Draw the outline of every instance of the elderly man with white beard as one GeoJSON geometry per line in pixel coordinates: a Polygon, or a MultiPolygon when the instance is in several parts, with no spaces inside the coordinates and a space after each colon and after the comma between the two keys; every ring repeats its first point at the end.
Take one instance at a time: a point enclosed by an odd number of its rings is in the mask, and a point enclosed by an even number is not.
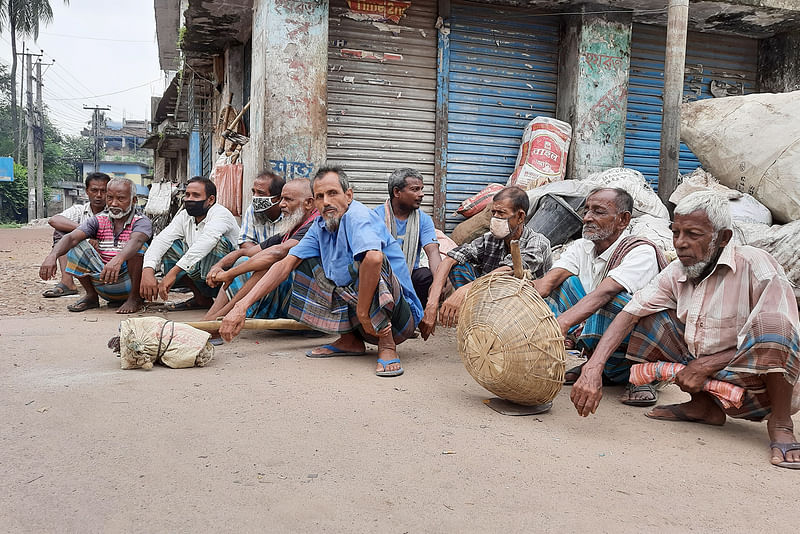
{"type": "MultiPolygon", "coordinates": [[[[225,291],[220,291],[213,305],[205,316],[205,320],[213,320],[228,313],[235,304],[251,291],[256,284],[275,262],[285,258],[291,248],[298,244],[320,213],[315,208],[309,179],[298,178],[288,182],[283,186],[280,197],[281,216],[275,227],[277,234],[262,242],[259,246],[239,249],[230,253],[212,267],[206,279],[207,284],[212,287],[223,285],[225,291]]],[[[247,309],[247,317],[267,319],[288,318],[288,307],[293,277],[291,275],[272,292],[255,295],[258,300],[247,309]]]]}
{"type": "Polygon", "coordinates": [[[572,390],[571,398],[580,416],[587,416],[595,412],[602,396],[602,367],[622,339],[632,331],[626,357],[633,362],[671,362],[685,365],[675,376],[675,383],[692,397],[688,402],[656,407],[645,415],[653,419],[723,425],[727,416],[755,421],[767,420],[772,465],[800,470],[800,445],[793,434],[792,399],[800,370],[800,329],[797,305],[793,290],[782,268],[771,255],[761,249],[732,244],[731,218],[727,200],[711,192],[697,192],[686,197],[676,206],[673,225],[673,241],[679,260],[669,265],[647,286],[637,293],[610,325],[572,390]],[[710,378],[744,389],[740,405],[726,404],[703,389],[710,378]]]}
{"type": "Polygon", "coordinates": [[[60,240],[40,266],[40,277],[45,280],[50,279],[57,272],[57,257],[67,253],[66,271],[78,278],[87,295],[67,308],[70,312],[80,312],[99,307],[99,296],[112,303],[121,303],[116,313],[125,314],[134,313],[143,307],[139,291],[146,242],[152,237],[152,223],[148,218],[135,212],[136,186],[130,179],[116,178],[109,181],[106,190],[106,210],[88,219],[60,240]],[[96,249],[89,243],[89,239],[97,239],[96,249]]]}
{"type": "MultiPolygon", "coordinates": [[[[628,230],[634,201],[626,191],[616,188],[600,188],[587,197],[583,217],[583,237],[569,246],[543,277],[533,282],[537,290],[548,301],[567,340],[591,358],[600,337],[614,318],[630,300],[632,294],[646,285],[667,263],[662,251],[650,240],[630,235],[628,230]]],[[[647,406],[657,403],[657,393],[653,385],[634,386],[629,383],[630,363],[625,357],[628,340],[624,338],[604,366],[603,379],[608,384],[628,384],[619,401],[632,406],[647,406]]],[[[565,384],[572,384],[580,376],[582,366],[568,370],[565,376],[565,384]]]]}

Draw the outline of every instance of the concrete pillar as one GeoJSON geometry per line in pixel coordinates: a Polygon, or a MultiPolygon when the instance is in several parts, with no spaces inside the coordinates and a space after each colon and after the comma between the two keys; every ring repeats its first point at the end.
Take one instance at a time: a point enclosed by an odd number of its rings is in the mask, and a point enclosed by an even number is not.
{"type": "Polygon", "coordinates": [[[759,46],[759,53],[758,80],[760,92],[788,92],[800,90],[800,33],[794,32],[785,32],[760,41],[759,46]]]}
{"type": "MultiPolygon", "coordinates": [[[[632,28],[632,15],[627,13],[598,13],[565,16],[560,47],[557,117],[573,126],[573,138],[568,159],[567,178],[584,179],[588,174],[623,165],[631,34],[632,28]]],[[[598,11],[602,9],[597,6],[583,5],[579,9],[583,11],[598,11]]]]}
{"type": "Polygon", "coordinates": [[[326,159],[327,109],[327,89],[326,80],[328,36],[328,0],[254,0],[252,40],[250,128],[250,141],[243,153],[244,172],[243,205],[249,204],[251,184],[259,171],[270,168],[289,179],[297,177],[311,177],[326,159]]]}

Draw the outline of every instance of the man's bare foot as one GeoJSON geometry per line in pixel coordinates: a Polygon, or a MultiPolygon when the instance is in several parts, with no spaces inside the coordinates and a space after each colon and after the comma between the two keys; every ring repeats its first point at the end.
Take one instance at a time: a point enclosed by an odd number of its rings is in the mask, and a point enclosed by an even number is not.
{"type": "Polygon", "coordinates": [[[718,426],[723,426],[726,420],[726,415],[722,409],[713,401],[708,393],[702,392],[692,395],[692,400],[683,404],[663,405],[657,406],[644,415],[650,418],[659,420],[692,422],[718,426]]]}
{"type": "Polygon", "coordinates": [[[353,334],[349,333],[343,335],[332,344],[317,347],[307,352],[306,356],[313,358],[321,358],[333,356],[346,356],[363,355],[365,352],[365,345],[363,340],[353,334]]]}
{"type": "Polygon", "coordinates": [[[774,420],[770,417],[767,423],[768,432],[771,443],[771,458],[770,462],[774,465],[778,465],[794,469],[800,469],[800,448],[795,449],[786,445],[796,444],[796,439],[792,429],[793,429],[792,421],[782,421],[774,420]],[[777,447],[777,445],[782,445],[785,452],[777,447]]]}
{"type": "Polygon", "coordinates": [[[136,313],[144,307],[144,299],[140,298],[128,298],[119,308],[115,313],[122,314],[129,314],[136,313]]]}

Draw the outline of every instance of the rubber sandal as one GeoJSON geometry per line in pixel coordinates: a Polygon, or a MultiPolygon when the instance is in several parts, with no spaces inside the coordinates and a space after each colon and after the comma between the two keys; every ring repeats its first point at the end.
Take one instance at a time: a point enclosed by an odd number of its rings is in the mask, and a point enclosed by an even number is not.
{"type": "MultiPolygon", "coordinates": [[[[402,368],[392,371],[376,371],[376,376],[383,377],[394,377],[402,375],[404,373],[404,369],[402,368]]],[[[384,360],[378,357],[377,362],[384,366],[384,370],[389,365],[393,363],[400,363],[400,359],[396,358],[389,360],[384,360]]]]}
{"type": "Polygon", "coordinates": [[[59,282],[55,287],[48,289],[41,294],[45,298],[56,298],[64,296],[77,295],[78,293],[77,289],[70,289],[63,284],[59,282]]]}
{"type": "Polygon", "coordinates": [[[199,309],[208,309],[208,306],[203,306],[199,305],[194,297],[189,299],[181,302],[167,302],[164,306],[165,311],[183,311],[199,309]]]}
{"type": "Polygon", "coordinates": [[[366,351],[353,352],[338,348],[330,344],[327,344],[307,351],[306,356],[310,358],[325,358],[345,356],[358,356],[365,355],[366,351]],[[328,353],[314,353],[314,349],[326,349],[332,351],[328,353]]]}
{"type": "MultiPolygon", "coordinates": [[[[780,450],[785,460],[787,451],[800,450],[800,442],[791,442],[787,443],[775,442],[770,442],[770,452],[774,448],[780,450]]],[[[800,462],[788,462],[784,461],[777,464],[771,464],[780,467],[790,469],[800,469],[800,462]]]]}
{"type": "Polygon", "coordinates": [[[91,301],[87,301],[85,298],[75,303],[67,306],[68,311],[73,312],[83,312],[92,309],[99,308],[99,302],[91,301]]]}
{"type": "Polygon", "coordinates": [[[628,399],[620,401],[623,404],[638,407],[645,407],[655,405],[658,400],[658,394],[655,387],[651,384],[645,384],[640,386],[636,386],[630,383],[626,384],[626,391],[629,397],[628,399]],[[635,393],[651,393],[652,398],[648,400],[642,399],[630,399],[630,396],[635,393]]]}
{"type": "Polygon", "coordinates": [[[582,367],[586,364],[581,364],[566,371],[565,375],[565,379],[562,385],[569,386],[574,385],[574,384],[580,376],[582,371],[582,367]],[[566,379],[566,376],[568,374],[576,375],[573,378],[566,379]]]}

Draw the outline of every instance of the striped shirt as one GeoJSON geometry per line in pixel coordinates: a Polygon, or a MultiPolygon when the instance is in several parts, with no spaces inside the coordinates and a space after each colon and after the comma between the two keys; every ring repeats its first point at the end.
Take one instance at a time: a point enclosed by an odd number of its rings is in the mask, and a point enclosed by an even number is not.
{"type": "Polygon", "coordinates": [[[104,264],[106,264],[112,259],[127,245],[132,233],[137,232],[145,234],[148,240],[152,235],[152,223],[148,218],[132,211],[119,233],[115,233],[113,222],[106,211],[85,221],[79,226],[79,230],[83,232],[89,238],[98,240],[97,250],[104,264]]]}
{"type": "Polygon", "coordinates": [[[669,265],[646,286],[635,294],[623,310],[636,316],[645,316],[665,310],[675,310],[680,321],[685,324],[684,338],[690,352],[697,357],[738,348],[751,328],[752,320],[763,312],[783,314],[798,331],[798,309],[793,289],[782,268],[769,253],[753,247],[728,244],[724,249],[712,273],[696,285],[688,280],[680,261],[674,261],[669,265]]]}
{"type": "Polygon", "coordinates": [[[245,243],[259,244],[265,241],[269,238],[277,234],[276,227],[281,218],[273,222],[266,218],[265,223],[260,223],[256,218],[252,203],[241,217],[241,228],[238,241],[239,246],[245,243]]]}

